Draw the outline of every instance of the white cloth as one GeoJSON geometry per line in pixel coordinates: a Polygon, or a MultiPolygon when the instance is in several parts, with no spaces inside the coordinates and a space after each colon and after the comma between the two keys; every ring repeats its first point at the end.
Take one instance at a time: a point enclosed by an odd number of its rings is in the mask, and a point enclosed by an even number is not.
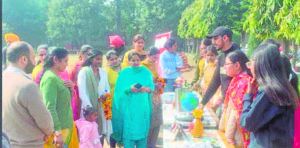
{"type": "MultiPolygon", "coordinates": [[[[86,107],[87,105],[92,106],[90,101],[89,96],[87,89],[85,79],[86,81],[86,75],[84,71],[80,70],[79,74],[78,75],[78,82],[79,96],[81,100],[82,105],[81,110],[80,117],[83,118],[83,110],[82,112],[83,107],[86,107]]],[[[99,68],[99,73],[100,79],[98,87],[98,97],[99,97],[105,93],[105,90],[107,90],[107,92],[110,92],[110,87],[109,85],[107,72],[102,68],[99,68]]],[[[103,123],[102,128],[103,126],[102,134],[106,135],[108,138],[112,133],[112,129],[111,120],[106,120],[104,115],[104,111],[102,107],[101,109],[102,115],[101,115],[103,123]]],[[[97,125],[100,126],[102,125],[97,125]]],[[[109,140],[108,141],[109,143],[109,140]]]]}

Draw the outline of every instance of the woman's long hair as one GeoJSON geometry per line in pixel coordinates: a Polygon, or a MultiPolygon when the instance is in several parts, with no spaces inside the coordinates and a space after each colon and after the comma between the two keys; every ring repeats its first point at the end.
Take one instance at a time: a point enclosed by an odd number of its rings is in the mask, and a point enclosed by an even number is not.
{"type": "Polygon", "coordinates": [[[247,75],[248,73],[251,77],[252,76],[251,72],[246,65],[246,64],[249,60],[245,53],[240,50],[236,50],[234,51],[229,53],[227,56],[231,61],[231,62],[235,63],[238,62],[240,64],[242,72],[247,72],[247,75]]]}
{"type": "Polygon", "coordinates": [[[60,60],[64,58],[68,55],[68,51],[66,49],[59,47],[52,47],[47,55],[45,59],[45,62],[43,68],[43,72],[40,78],[40,82],[39,80],[40,83],[45,72],[46,71],[54,66],[54,60],[53,62],[54,57],[57,57],[58,60],[60,60]]]}
{"type": "Polygon", "coordinates": [[[296,109],[298,105],[297,102],[298,97],[294,89],[290,83],[286,74],[284,67],[283,62],[278,49],[278,46],[277,46],[273,44],[264,43],[266,44],[262,44],[254,51],[252,59],[253,58],[255,62],[255,73],[257,80],[260,85],[264,90],[270,101],[276,105],[283,106],[293,106],[293,109],[296,109]]]}

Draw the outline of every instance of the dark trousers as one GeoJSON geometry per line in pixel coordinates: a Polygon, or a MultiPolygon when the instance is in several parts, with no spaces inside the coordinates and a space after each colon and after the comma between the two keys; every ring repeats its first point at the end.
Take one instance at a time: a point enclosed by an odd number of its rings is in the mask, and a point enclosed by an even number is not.
{"type": "Polygon", "coordinates": [[[158,137],[160,129],[160,126],[155,127],[151,128],[150,128],[148,137],[147,142],[147,148],[156,148],[156,144],[158,137]]]}

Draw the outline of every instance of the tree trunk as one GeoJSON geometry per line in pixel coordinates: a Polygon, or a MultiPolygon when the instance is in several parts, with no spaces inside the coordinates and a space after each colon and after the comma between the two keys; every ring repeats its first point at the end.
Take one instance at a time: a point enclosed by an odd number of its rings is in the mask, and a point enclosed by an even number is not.
{"type": "Polygon", "coordinates": [[[193,51],[192,49],[191,53],[194,54],[197,48],[197,39],[195,37],[194,39],[193,42],[194,40],[193,47],[193,51]]]}
{"type": "Polygon", "coordinates": [[[289,48],[289,41],[285,38],[282,39],[282,43],[283,51],[284,55],[288,56],[289,48]]]}
{"type": "Polygon", "coordinates": [[[246,36],[246,32],[245,31],[241,31],[241,48],[246,48],[246,42],[247,44],[246,36]]]}
{"type": "MultiPolygon", "coordinates": [[[[293,42],[294,52],[293,50],[293,55],[292,66],[295,67],[297,59],[297,55],[299,46],[295,45],[295,42],[293,42]]],[[[299,56],[299,58],[300,58],[300,57],[299,56]]]]}

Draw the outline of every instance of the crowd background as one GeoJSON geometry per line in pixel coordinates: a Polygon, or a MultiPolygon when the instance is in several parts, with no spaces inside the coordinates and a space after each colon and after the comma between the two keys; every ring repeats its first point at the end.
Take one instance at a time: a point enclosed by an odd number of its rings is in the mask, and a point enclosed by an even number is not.
{"type": "MultiPolygon", "coordinates": [[[[79,49],[82,44],[89,44],[96,48],[105,50],[108,46],[108,36],[115,34],[121,35],[126,43],[130,43],[134,35],[138,33],[142,34],[145,38],[145,46],[147,50],[153,43],[155,35],[166,32],[172,31],[172,36],[177,40],[180,51],[199,54],[198,46],[208,33],[213,31],[219,25],[230,26],[233,31],[233,41],[238,44],[244,49],[248,49],[248,56],[254,50],[261,41],[271,37],[277,39],[281,42],[285,54],[293,57],[292,65],[295,66],[296,62],[300,42],[299,31],[300,0],[211,0],[208,2],[205,0],[152,0],[151,2],[140,0],[95,0],[83,1],[59,0],[49,0],[45,1],[33,0],[26,4],[21,0],[9,1],[11,0],[4,0],[2,3],[3,12],[2,25],[2,37],[5,33],[16,32],[25,40],[29,42],[35,47],[42,43],[46,43],[50,46],[54,45],[71,49],[79,49]]],[[[125,44],[128,49],[130,44],[125,44]]],[[[6,43],[2,40],[3,45],[6,43]]]]}

